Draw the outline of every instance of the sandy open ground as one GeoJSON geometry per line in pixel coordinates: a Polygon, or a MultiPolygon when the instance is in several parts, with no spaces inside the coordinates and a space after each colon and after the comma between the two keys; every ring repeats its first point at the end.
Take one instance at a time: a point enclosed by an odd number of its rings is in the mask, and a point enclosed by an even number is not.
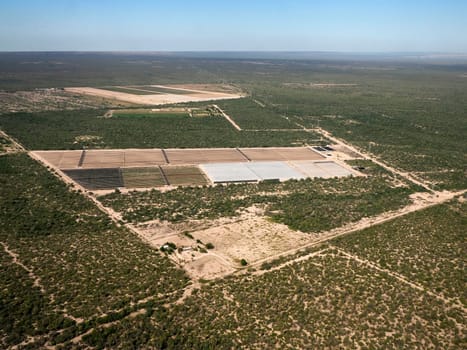
{"type": "MultiPolygon", "coordinates": [[[[139,95],[121,92],[106,90],[102,88],[82,87],[71,87],[69,88],[65,88],[66,91],[76,93],[100,97],[127,102],[143,105],[159,105],[177,103],[195,102],[216,100],[241,98],[245,96],[237,93],[231,93],[195,90],[186,90],[193,92],[190,94],[183,94],[157,93],[146,95],[139,95]]],[[[154,87],[163,87],[165,86],[154,85],[154,87]]]]}
{"type": "Polygon", "coordinates": [[[203,230],[191,232],[194,238],[206,243],[209,242],[215,246],[214,252],[233,264],[234,266],[239,265],[241,259],[244,259],[251,264],[257,261],[283,251],[298,247],[309,241],[312,235],[290,229],[285,225],[271,222],[263,217],[257,216],[245,220],[213,227],[203,230]]]}
{"type": "Polygon", "coordinates": [[[201,227],[190,232],[194,239],[188,237],[182,233],[186,227],[179,227],[167,223],[155,222],[145,224],[135,228],[144,239],[152,245],[158,248],[168,242],[173,242],[179,247],[186,248],[181,252],[176,252],[172,257],[183,266],[190,276],[196,279],[202,278],[209,279],[219,277],[231,273],[241,266],[240,261],[244,258],[250,265],[284,251],[300,247],[314,239],[314,235],[292,230],[285,225],[272,222],[263,217],[260,212],[253,211],[238,219],[229,219],[225,218],[203,223],[192,223],[192,229],[198,225],[201,227]],[[214,249],[204,253],[195,250],[199,245],[197,239],[205,244],[210,243],[214,244],[214,249]]]}

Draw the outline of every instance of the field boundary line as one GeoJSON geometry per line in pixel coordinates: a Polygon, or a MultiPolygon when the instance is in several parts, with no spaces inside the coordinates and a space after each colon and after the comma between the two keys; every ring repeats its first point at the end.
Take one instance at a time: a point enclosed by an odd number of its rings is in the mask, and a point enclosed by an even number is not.
{"type": "Polygon", "coordinates": [[[417,283],[412,281],[405,276],[401,274],[385,268],[381,267],[375,263],[348,252],[343,249],[333,245],[329,245],[329,249],[335,249],[341,254],[348,258],[353,260],[359,263],[367,266],[378,271],[385,273],[403,283],[404,283],[413,288],[423,292],[445,303],[462,310],[465,313],[467,313],[467,309],[456,301],[452,299],[436,293],[421,285],[417,283]]]}
{"type": "Polygon", "coordinates": [[[170,162],[165,150],[166,149],[162,149],[161,147],[161,151],[166,163],[169,164],[170,164],[170,162]]]}
{"type": "Polygon", "coordinates": [[[240,148],[236,148],[237,151],[250,162],[251,160],[240,148]]]}
{"type": "MultiPolygon", "coordinates": [[[[86,154],[86,152],[83,148],[78,164],[78,167],[81,168],[84,162],[86,154]]],[[[63,158],[63,155],[62,156],[63,158]]]]}
{"type": "Polygon", "coordinates": [[[239,131],[242,131],[241,127],[228,115],[217,105],[215,104],[212,106],[217,109],[223,116],[233,127],[239,131]]]}
{"type": "Polygon", "coordinates": [[[166,175],[161,166],[159,164],[158,168],[164,181],[167,186],[171,185],[170,184],[166,175]]]}

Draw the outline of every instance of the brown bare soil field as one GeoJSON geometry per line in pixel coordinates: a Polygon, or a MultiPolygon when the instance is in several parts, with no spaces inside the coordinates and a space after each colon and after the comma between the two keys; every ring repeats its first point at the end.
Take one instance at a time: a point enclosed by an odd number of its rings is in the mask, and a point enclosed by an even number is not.
{"type": "Polygon", "coordinates": [[[165,158],[161,149],[151,149],[147,150],[124,150],[124,167],[135,167],[140,166],[159,165],[166,164],[165,158]]]}
{"type": "Polygon", "coordinates": [[[240,151],[247,156],[250,160],[255,161],[282,161],[305,160],[319,160],[325,158],[323,156],[307,147],[293,148],[287,148],[241,148],[240,151]]]}
{"type": "Polygon", "coordinates": [[[68,169],[77,168],[82,152],[81,150],[64,151],[38,151],[30,152],[34,155],[45,161],[48,164],[56,168],[61,169],[68,169]]]}
{"type": "MultiPolygon", "coordinates": [[[[166,164],[166,162],[161,149],[145,149],[143,150],[135,149],[125,150],[86,150],[83,160],[82,168],[89,168],[118,167],[135,167],[152,166],[166,164]]],[[[55,167],[64,169],[77,168],[82,155],[82,151],[78,150],[72,151],[37,151],[33,152],[55,167]]]]}
{"type": "MultiPolygon", "coordinates": [[[[240,151],[234,148],[184,149],[118,149],[86,150],[81,165],[84,168],[126,167],[145,167],[168,164],[164,155],[164,152],[167,157],[168,163],[172,165],[193,165],[205,163],[230,162],[263,161],[273,160],[282,161],[309,160],[320,160],[325,157],[307,147],[298,147],[294,148],[242,148],[240,151]]],[[[60,168],[67,169],[79,167],[82,154],[82,150],[75,150],[71,151],[34,151],[38,156],[44,159],[55,167],[60,168]]]]}
{"type": "MultiPolygon", "coordinates": [[[[35,151],[37,152],[33,152],[41,158],[44,159],[49,163],[55,167],[60,168],[60,164],[63,157],[64,157],[65,151],[35,151]]],[[[75,153],[81,151],[71,151],[75,153]]]]}
{"type": "Polygon", "coordinates": [[[96,88],[86,87],[76,87],[74,88],[66,88],[66,91],[70,92],[102,97],[104,98],[122,101],[144,105],[156,105],[176,103],[197,102],[204,101],[228,99],[243,98],[243,95],[236,93],[237,94],[230,93],[206,91],[193,91],[193,93],[180,95],[174,94],[162,94],[138,95],[96,88]]]}
{"type": "Polygon", "coordinates": [[[227,149],[170,149],[164,150],[167,156],[170,164],[198,164],[203,163],[226,162],[245,162],[248,160],[236,149],[231,149],[225,148],[227,149]]]}
{"type": "Polygon", "coordinates": [[[118,151],[110,150],[112,151],[104,150],[90,150],[85,152],[84,159],[82,166],[84,168],[104,168],[119,167],[123,167],[124,163],[125,153],[124,151],[118,151]]]}

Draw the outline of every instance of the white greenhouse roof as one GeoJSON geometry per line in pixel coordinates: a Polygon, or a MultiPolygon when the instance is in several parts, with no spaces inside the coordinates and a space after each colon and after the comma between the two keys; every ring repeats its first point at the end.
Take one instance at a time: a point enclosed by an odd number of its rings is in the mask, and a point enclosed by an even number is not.
{"type": "Polygon", "coordinates": [[[254,182],[264,180],[276,180],[285,181],[291,179],[303,179],[308,177],[313,178],[318,177],[325,178],[347,176],[352,175],[352,172],[332,161],[321,162],[311,161],[295,161],[286,163],[281,161],[253,161],[249,162],[210,163],[200,164],[200,166],[212,183],[243,182],[254,182]]]}

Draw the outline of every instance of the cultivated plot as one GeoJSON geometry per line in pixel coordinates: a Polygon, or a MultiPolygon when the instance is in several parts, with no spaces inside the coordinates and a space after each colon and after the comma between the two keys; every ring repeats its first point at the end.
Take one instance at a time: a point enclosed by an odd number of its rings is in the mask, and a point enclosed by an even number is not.
{"type": "Polygon", "coordinates": [[[306,160],[315,160],[324,159],[324,156],[318,153],[307,147],[296,147],[292,148],[283,147],[279,148],[240,148],[240,150],[249,160],[256,161],[267,161],[271,160],[283,161],[306,160]]]}
{"type": "Polygon", "coordinates": [[[174,186],[195,185],[205,185],[209,184],[209,182],[202,171],[196,166],[162,166],[161,169],[168,183],[169,184],[174,186]]]}
{"type": "Polygon", "coordinates": [[[64,170],[63,172],[72,179],[80,185],[87,189],[91,190],[112,189],[123,187],[124,183],[121,172],[120,168],[109,168],[105,169],[103,168],[101,169],[76,169],[64,170]]]}
{"type": "Polygon", "coordinates": [[[236,149],[232,149],[227,148],[223,149],[168,149],[164,151],[170,164],[195,164],[217,162],[244,162],[249,161],[236,149]]]}
{"type": "Polygon", "coordinates": [[[82,152],[82,157],[78,165],[79,167],[88,168],[99,168],[122,167],[124,164],[124,160],[125,156],[123,151],[87,151],[82,152]]]}
{"type": "MultiPolygon", "coordinates": [[[[302,179],[308,177],[337,177],[353,175],[352,171],[332,161],[324,161],[322,156],[306,147],[297,147],[293,148],[259,148],[187,149],[147,149],[106,150],[60,151],[38,151],[33,153],[48,164],[58,169],[75,170],[90,169],[99,175],[98,169],[114,168],[119,169],[138,168],[132,171],[125,171],[124,176],[131,173],[128,181],[124,183],[126,188],[156,187],[166,185],[203,185],[211,183],[254,182],[265,180],[275,180],[284,181],[292,179],[302,179]],[[158,170],[143,170],[141,169],[163,166],[158,170]],[[154,173],[161,173],[162,178],[153,178],[154,173]]],[[[108,189],[110,185],[105,181],[81,182],[86,189],[108,189]]]]}
{"type": "Polygon", "coordinates": [[[143,188],[160,187],[168,184],[164,176],[159,167],[149,167],[145,168],[123,168],[122,173],[124,186],[127,188],[143,188]]]}
{"type": "Polygon", "coordinates": [[[66,91],[111,99],[143,105],[156,105],[176,103],[199,102],[204,101],[230,99],[236,99],[244,97],[243,94],[208,91],[203,91],[183,89],[175,89],[159,85],[153,85],[149,86],[118,86],[98,88],[86,87],[78,87],[66,88],[66,91]]]}
{"type": "Polygon", "coordinates": [[[149,150],[144,150],[144,153],[140,150],[124,150],[124,156],[123,167],[135,167],[157,165],[161,165],[166,163],[166,159],[164,155],[163,150],[159,149],[151,149],[149,150]]]}

